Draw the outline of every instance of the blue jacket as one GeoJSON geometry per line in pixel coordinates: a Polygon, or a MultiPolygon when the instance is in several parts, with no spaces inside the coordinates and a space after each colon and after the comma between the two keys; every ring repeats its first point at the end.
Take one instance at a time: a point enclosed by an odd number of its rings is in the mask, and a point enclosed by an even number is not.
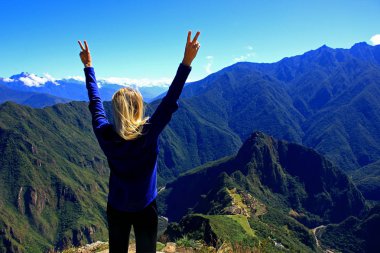
{"type": "Polygon", "coordinates": [[[178,68],[176,75],[166,95],[162,100],[153,114],[143,127],[143,135],[134,140],[127,141],[119,136],[108,121],[99,93],[94,70],[91,66],[84,68],[86,79],[86,85],[89,97],[89,107],[92,117],[92,121],[93,129],[102,150],[107,158],[110,169],[110,174],[108,204],[116,210],[132,212],[141,210],[152,202],[157,197],[157,158],[159,150],[158,139],[159,135],[171,119],[172,115],[178,108],[178,100],[186,80],[192,68],[181,63],[178,68]]]}

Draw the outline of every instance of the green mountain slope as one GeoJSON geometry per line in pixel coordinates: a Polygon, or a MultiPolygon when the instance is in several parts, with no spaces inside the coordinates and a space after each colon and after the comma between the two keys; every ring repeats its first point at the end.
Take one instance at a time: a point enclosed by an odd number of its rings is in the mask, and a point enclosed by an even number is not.
{"type": "Polygon", "coordinates": [[[287,58],[275,63],[265,64],[245,62],[237,63],[209,76],[202,80],[188,84],[183,93],[184,100],[189,102],[194,109],[201,113],[205,113],[217,124],[221,121],[227,122],[230,129],[244,140],[254,131],[263,131],[278,138],[302,144],[315,149],[325,155],[344,170],[356,169],[367,165],[380,159],[379,139],[380,105],[377,98],[380,94],[379,84],[380,76],[380,46],[370,46],[365,43],[359,43],[348,49],[333,49],[326,46],[307,52],[302,55],[287,58]]]}
{"type": "Polygon", "coordinates": [[[338,222],[351,215],[359,215],[365,207],[363,197],[350,180],[344,173],[315,151],[299,145],[276,140],[257,131],[249,137],[237,154],[199,167],[184,174],[173,182],[167,184],[164,197],[167,204],[165,212],[170,219],[179,220],[191,208],[205,212],[213,212],[218,209],[218,204],[211,205],[212,200],[207,197],[222,198],[217,194],[221,189],[234,187],[248,192],[265,204],[287,209],[291,208],[299,214],[298,220],[311,227],[328,222],[338,222]]]}
{"type": "Polygon", "coordinates": [[[332,249],[335,251],[340,251],[350,253],[357,253],[362,252],[371,253],[375,253],[379,251],[379,246],[380,234],[378,231],[380,224],[380,206],[378,205],[370,210],[363,218],[359,218],[351,216],[340,223],[339,224],[329,225],[321,230],[318,234],[323,248],[326,249],[332,249]]]}
{"type": "Polygon", "coordinates": [[[179,221],[179,225],[172,225],[167,234],[170,238],[177,238],[184,235],[189,235],[215,245],[220,240],[231,240],[246,246],[259,246],[269,235],[290,251],[299,250],[303,252],[311,252],[318,249],[309,229],[325,224],[340,222],[351,215],[356,216],[363,215],[366,209],[362,195],[345,174],[322,156],[313,150],[299,145],[277,140],[257,131],[251,135],[242,146],[237,154],[204,165],[183,174],[176,180],[168,184],[165,189],[159,197],[161,203],[160,208],[171,221],[179,221]],[[254,239],[248,240],[243,224],[239,227],[241,236],[231,239],[232,234],[223,235],[223,228],[205,229],[213,219],[222,219],[219,224],[228,224],[228,218],[224,215],[242,215],[246,217],[253,234],[260,235],[254,239]],[[197,213],[208,215],[203,217],[200,222],[197,213]]]}
{"type": "Polygon", "coordinates": [[[2,248],[13,249],[9,252],[41,252],[55,247],[63,248],[73,244],[80,244],[106,237],[107,233],[104,213],[106,202],[108,171],[104,155],[101,153],[88,123],[90,119],[85,106],[81,103],[62,104],[42,109],[33,109],[8,102],[0,105],[0,181],[2,186],[0,191],[1,207],[0,221],[2,232],[0,236],[0,244],[2,248]]]}
{"type": "MultiPolygon", "coordinates": [[[[4,232],[0,237],[4,247],[13,248],[13,252],[38,252],[51,248],[64,248],[72,244],[77,245],[98,239],[107,240],[105,209],[107,199],[109,170],[107,161],[98,144],[92,129],[88,104],[84,102],[73,102],[40,109],[35,109],[9,102],[0,105],[0,181],[3,186],[0,192],[0,225],[4,232]]],[[[178,117],[181,123],[171,122],[160,138],[161,150],[159,160],[159,184],[161,185],[181,172],[209,160],[213,160],[230,153],[240,144],[238,136],[225,131],[224,126],[214,126],[205,119],[199,118],[184,105],[172,118],[178,117]],[[214,153],[221,146],[225,148],[214,153]]],[[[106,101],[105,106],[111,121],[110,103],[106,101]]],[[[154,111],[154,105],[146,107],[149,115],[154,111]]]]}
{"type": "MultiPolygon", "coordinates": [[[[230,130],[227,122],[208,117],[207,110],[199,111],[191,104],[183,100],[179,100],[179,110],[173,114],[171,121],[162,133],[160,137],[160,150],[158,163],[159,167],[160,176],[167,180],[173,180],[181,173],[209,161],[215,160],[228,155],[235,153],[241,144],[241,140],[237,134],[230,130]]],[[[160,101],[156,101],[148,105],[148,114],[152,114],[160,101]]]]}
{"type": "Polygon", "coordinates": [[[363,196],[367,199],[376,201],[380,201],[380,160],[363,167],[353,171],[349,174],[352,178],[352,179],[357,186],[359,190],[363,193],[363,196]]]}

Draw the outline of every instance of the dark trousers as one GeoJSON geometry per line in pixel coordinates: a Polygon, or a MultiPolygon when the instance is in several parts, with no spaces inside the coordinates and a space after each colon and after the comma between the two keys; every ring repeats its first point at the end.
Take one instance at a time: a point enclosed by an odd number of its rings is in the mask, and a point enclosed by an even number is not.
{"type": "Polygon", "coordinates": [[[135,212],[122,212],[114,209],[109,205],[107,205],[107,214],[109,234],[109,253],[128,253],[129,237],[132,225],[133,226],[135,235],[136,245],[136,253],[149,253],[156,252],[157,231],[158,223],[158,218],[156,200],[155,200],[141,211],[135,212]]]}

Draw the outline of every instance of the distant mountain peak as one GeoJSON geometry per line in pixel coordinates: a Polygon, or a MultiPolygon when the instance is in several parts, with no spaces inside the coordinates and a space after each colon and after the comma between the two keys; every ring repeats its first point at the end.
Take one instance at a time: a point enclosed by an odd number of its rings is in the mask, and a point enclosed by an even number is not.
{"type": "Polygon", "coordinates": [[[27,77],[31,75],[30,73],[26,72],[21,72],[20,74],[16,74],[11,76],[10,79],[18,79],[23,77],[27,77]]]}
{"type": "Polygon", "coordinates": [[[247,158],[251,157],[253,153],[257,150],[257,148],[261,146],[261,147],[265,146],[270,147],[273,145],[274,139],[270,136],[269,136],[264,133],[259,131],[255,131],[247,138],[239,150],[237,156],[240,159],[244,160],[247,158]]]}
{"type": "Polygon", "coordinates": [[[42,77],[39,76],[35,74],[26,72],[22,72],[19,74],[14,75],[9,78],[6,78],[2,80],[9,83],[20,82],[25,86],[34,87],[40,87],[44,86],[44,85],[49,82],[55,85],[59,85],[54,78],[47,74],[46,74],[42,77]]]}
{"type": "Polygon", "coordinates": [[[364,48],[371,47],[371,45],[370,45],[365,42],[357,42],[359,43],[355,43],[351,48],[351,49],[356,48],[364,48]]]}
{"type": "MultiPolygon", "coordinates": [[[[308,51],[311,52],[321,52],[330,51],[334,50],[334,49],[330,47],[325,44],[323,45],[318,48],[314,50],[308,51]]],[[[304,53],[306,54],[309,52],[304,53]]]]}
{"type": "Polygon", "coordinates": [[[325,44],[324,44],[318,49],[330,49],[330,47],[329,47],[325,44]]]}
{"type": "Polygon", "coordinates": [[[259,131],[256,131],[252,133],[245,142],[245,143],[250,144],[254,144],[260,141],[264,141],[269,138],[270,138],[269,136],[264,133],[259,131]]]}

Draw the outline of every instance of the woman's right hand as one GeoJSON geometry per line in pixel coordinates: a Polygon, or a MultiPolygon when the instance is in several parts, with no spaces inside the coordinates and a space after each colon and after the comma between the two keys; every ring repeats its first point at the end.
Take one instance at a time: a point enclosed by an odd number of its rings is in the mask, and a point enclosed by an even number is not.
{"type": "Polygon", "coordinates": [[[88,41],[84,41],[85,46],[84,48],[82,44],[79,40],[78,42],[80,46],[82,51],[80,52],[80,56],[81,60],[85,67],[91,67],[92,65],[92,61],[91,56],[87,42],[88,41]]]}
{"type": "Polygon", "coordinates": [[[200,47],[200,43],[197,40],[200,34],[199,30],[196,34],[193,40],[191,42],[191,31],[188,32],[188,33],[186,46],[184,56],[182,63],[185,65],[190,66],[192,62],[196,56],[198,51],[200,47]]]}

